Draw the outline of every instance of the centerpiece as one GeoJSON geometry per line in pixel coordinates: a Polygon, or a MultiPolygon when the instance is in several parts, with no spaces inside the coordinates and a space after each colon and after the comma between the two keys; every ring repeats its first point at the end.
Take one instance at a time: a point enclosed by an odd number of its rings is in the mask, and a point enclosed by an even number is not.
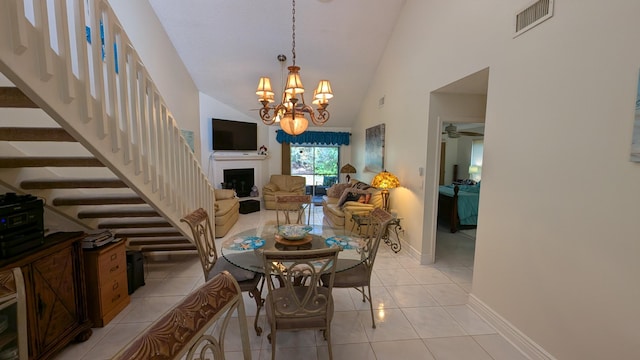
{"type": "Polygon", "coordinates": [[[302,224],[288,224],[278,226],[277,232],[275,237],[276,241],[288,245],[298,245],[307,243],[311,241],[311,235],[308,234],[313,229],[311,226],[302,224]]]}

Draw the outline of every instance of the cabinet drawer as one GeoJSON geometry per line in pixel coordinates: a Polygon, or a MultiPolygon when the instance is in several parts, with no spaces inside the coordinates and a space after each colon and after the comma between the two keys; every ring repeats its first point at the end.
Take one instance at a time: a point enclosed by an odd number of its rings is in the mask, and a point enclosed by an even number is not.
{"type": "Polygon", "coordinates": [[[126,272],[126,257],[124,249],[124,241],[120,246],[116,246],[104,253],[100,254],[98,261],[98,270],[100,281],[104,281],[111,278],[114,275],[124,271],[126,272]]]}
{"type": "Polygon", "coordinates": [[[109,280],[100,285],[100,307],[101,307],[100,311],[103,316],[128,297],[127,275],[126,272],[121,272],[114,276],[112,280],[109,280]]]}

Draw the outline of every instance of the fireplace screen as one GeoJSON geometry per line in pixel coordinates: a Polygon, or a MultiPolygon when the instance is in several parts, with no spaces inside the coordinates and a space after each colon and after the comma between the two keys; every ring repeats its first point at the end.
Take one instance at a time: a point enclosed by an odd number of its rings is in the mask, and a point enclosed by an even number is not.
{"type": "Polygon", "coordinates": [[[254,168],[248,168],[246,169],[227,169],[223,171],[223,179],[222,188],[227,189],[234,189],[236,192],[238,197],[246,197],[250,196],[251,190],[254,185],[254,168]]]}

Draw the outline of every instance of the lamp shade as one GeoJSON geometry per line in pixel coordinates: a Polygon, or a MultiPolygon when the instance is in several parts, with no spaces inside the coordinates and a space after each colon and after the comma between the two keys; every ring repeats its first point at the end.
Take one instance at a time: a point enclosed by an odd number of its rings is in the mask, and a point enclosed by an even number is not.
{"type": "Polygon", "coordinates": [[[473,165],[469,166],[469,174],[476,174],[480,173],[481,169],[481,166],[477,165],[473,165]]]}
{"type": "Polygon", "coordinates": [[[333,96],[332,90],[331,87],[329,80],[321,80],[318,85],[314,93],[314,98],[317,99],[327,100],[332,98],[333,96]]]}
{"type": "Polygon", "coordinates": [[[295,96],[295,94],[304,93],[304,87],[301,80],[299,73],[300,67],[296,66],[288,66],[289,72],[286,82],[285,92],[291,94],[295,96]]]}
{"type": "Polygon", "coordinates": [[[371,185],[373,187],[381,189],[389,189],[399,187],[400,183],[397,177],[391,173],[384,170],[376,175],[373,179],[371,185]]]}
{"type": "Polygon", "coordinates": [[[340,172],[341,173],[348,173],[346,174],[356,173],[356,169],[352,165],[348,163],[341,167],[340,172]]]}
{"type": "Polygon", "coordinates": [[[258,96],[259,101],[263,101],[265,100],[271,102],[275,101],[274,100],[274,94],[272,90],[270,82],[270,78],[266,77],[261,77],[257,88],[256,93],[258,96]]]}

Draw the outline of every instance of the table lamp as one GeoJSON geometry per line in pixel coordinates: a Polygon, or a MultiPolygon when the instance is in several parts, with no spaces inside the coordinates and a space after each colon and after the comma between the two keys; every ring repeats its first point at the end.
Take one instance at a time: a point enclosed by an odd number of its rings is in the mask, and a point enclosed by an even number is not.
{"type": "Polygon", "coordinates": [[[386,212],[389,210],[389,193],[388,189],[395,188],[400,186],[399,180],[396,176],[391,173],[384,170],[375,176],[372,181],[371,186],[377,188],[382,189],[383,208],[386,212]]]}
{"type": "Polygon", "coordinates": [[[479,165],[472,165],[470,166],[469,167],[469,174],[471,179],[477,181],[479,180],[481,173],[481,166],[479,165]]]}
{"type": "Polygon", "coordinates": [[[348,174],[346,176],[347,183],[349,183],[350,179],[351,178],[349,174],[356,173],[356,169],[350,164],[347,163],[347,164],[343,166],[340,170],[340,173],[344,173],[348,174]]]}

